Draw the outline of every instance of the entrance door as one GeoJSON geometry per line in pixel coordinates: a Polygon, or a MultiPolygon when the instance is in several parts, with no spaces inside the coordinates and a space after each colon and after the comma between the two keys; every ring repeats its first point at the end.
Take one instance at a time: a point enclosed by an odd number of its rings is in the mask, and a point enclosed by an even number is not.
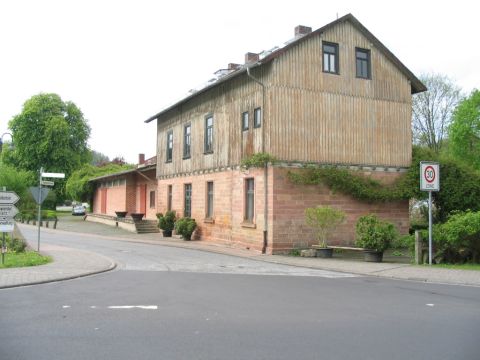
{"type": "Polygon", "coordinates": [[[145,214],[145,218],[146,216],[146,199],[147,185],[145,184],[139,186],[140,198],[140,207],[139,212],[145,214]]]}
{"type": "Polygon", "coordinates": [[[102,188],[101,191],[101,212],[102,214],[106,214],[107,200],[107,188],[102,188]]]}

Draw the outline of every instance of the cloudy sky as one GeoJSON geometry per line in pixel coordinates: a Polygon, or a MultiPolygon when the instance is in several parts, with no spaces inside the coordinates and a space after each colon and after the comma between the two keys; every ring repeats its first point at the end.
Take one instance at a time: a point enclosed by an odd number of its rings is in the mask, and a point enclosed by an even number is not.
{"type": "Polygon", "coordinates": [[[144,120],[186,94],[189,90],[210,79],[213,73],[230,62],[243,63],[245,53],[267,50],[292,38],[294,27],[300,24],[318,28],[348,13],[352,13],[410,69],[417,75],[426,72],[436,72],[448,75],[467,92],[480,86],[480,54],[478,20],[480,6],[469,0],[446,1],[408,0],[394,2],[297,0],[293,1],[205,1],[114,0],[0,0],[0,134],[7,130],[9,120],[21,111],[22,104],[33,95],[43,92],[54,92],[80,106],[92,129],[90,147],[111,157],[122,156],[129,162],[136,163],[138,154],[142,152],[148,157],[155,155],[156,127],[154,122],[145,125],[144,120]]]}

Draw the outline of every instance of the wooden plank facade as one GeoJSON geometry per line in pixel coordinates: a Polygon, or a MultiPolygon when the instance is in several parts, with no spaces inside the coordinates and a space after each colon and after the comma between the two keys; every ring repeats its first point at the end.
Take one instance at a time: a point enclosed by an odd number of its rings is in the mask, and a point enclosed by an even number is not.
{"type": "Polygon", "coordinates": [[[385,169],[385,174],[376,176],[387,182],[398,176],[397,171],[411,166],[411,94],[425,90],[424,85],[387,49],[350,14],[317,30],[295,39],[284,47],[237,68],[208,86],[192,94],[146,121],[157,120],[157,166],[159,213],[166,210],[167,189],[173,189],[174,199],[172,208],[182,217],[184,204],[182,189],[186,185],[193,189],[192,216],[202,220],[205,215],[205,191],[206,181],[222,186],[221,194],[216,193],[214,207],[228,205],[230,211],[223,207],[218,218],[210,218],[199,226],[198,237],[207,240],[215,238],[222,242],[232,241],[259,249],[263,231],[264,250],[268,246],[267,252],[282,251],[295,245],[294,232],[300,232],[303,243],[309,232],[304,226],[303,212],[306,205],[312,206],[312,198],[319,205],[328,203],[348,211],[348,223],[342,229],[343,243],[352,244],[354,239],[354,223],[362,213],[375,212],[395,222],[402,231],[408,230],[408,202],[385,204],[380,207],[363,205],[347,196],[336,196],[323,189],[321,193],[314,193],[316,189],[292,187],[279,167],[245,174],[238,166],[243,158],[259,152],[268,152],[282,163],[310,163],[360,165],[385,169]],[[250,178],[255,180],[255,215],[250,225],[241,224],[245,214],[245,182],[250,178]],[[337,46],[335,73],[324,72],[324,42],[333,43],[337,46]],[[369,55],[368,78],[358,77],[356,68],[357,48],[369,55]],[[211,152],[206,152],[206,118],[213,118],[213,143],[211,152]],[[186,126],[190,127],[190,156],[184,156],[186,126]],[[261,124],[257,127],[253,126],[255,109],[261,109],[261,124]],[[249,119],[248,129],[243,129],[242,116],[247,111],[249,119]],[[168,152],[169,134],[173,134],[173,147],[168,152]]]}

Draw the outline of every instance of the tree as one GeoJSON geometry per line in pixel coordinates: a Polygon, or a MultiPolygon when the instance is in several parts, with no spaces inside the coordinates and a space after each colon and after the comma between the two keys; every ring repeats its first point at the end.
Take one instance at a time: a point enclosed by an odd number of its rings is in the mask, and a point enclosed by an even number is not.
{"type": "Polygon", "coordinates": [[[85,164],[79,169],[72,173],[66,184],[66,192],[71,199],[89,202],[93,193],[93,187],[89,180],[97,177],[122,171],[133,168],[131,165],[108,164],[100,167],[96,167],[89,164],[85,164]]]}
{"type": "Polygon", "coordinates": [[[469,96],[460,102],[454,112],[452,122],[449,128],[449,148],[453,156],[472,165],[478,170],[480,170],[480,90],[474,90],[469,96]]]}
{"type": "Polygon", "coordinates": [[[447,132],[448,126],[450,124],[452,113],[460,98],[461,94],[461,90],[451,79],[444,75],[432,73],[420,75],[420,80],[425,84],[428,89],[427,91],[417,94],[413,97],[412,108],[412,127],[415,144],[427,146],[438,153],[441,148],[447,132]]]}
{"type": "MultiPolygon", "coordinates": [[[[65,102],[56,94],[41,94],[32,97],[24,103],[21,113],[13,117],[8,124],[12,132],[15,144],[14,152],[4,160],[19,169],[36,172],[42,167],[49,172],[60,172],[65,173],[67,178],[76,169],[90,160],[91,155],[86,143],[90,134],[90,128],[81,111],[73,102],[65,102]]],[[[60,189],[62,195],[65,189],[60,189]]]]}
{"type": "Polygon", "coordinates": [[[109,157],[106,155],[102,153],[92,150],[91,155],[92,153],[92,156],[91,165],[96,166],[103,164],[109,163],[110,161],[109,157]]]}

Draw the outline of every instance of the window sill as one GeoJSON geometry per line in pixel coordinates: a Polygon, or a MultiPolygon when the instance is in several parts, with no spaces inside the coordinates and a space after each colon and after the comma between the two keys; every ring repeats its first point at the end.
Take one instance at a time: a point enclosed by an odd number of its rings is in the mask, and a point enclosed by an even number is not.
{"type": "Polygon", "coordinates": [[[256,224],[251,222],[245,221],[241,223],[241,226],[247,228],[251,228],[256,229],[256,224]]]}
{"type": "Polygon", "coordinates": [[[209,152],[204,152],[204,156],[205,155],[213,154],[213,151],[207,151],[209,152]]]}
{"type": "Polygon", "coordinates": [[[186,160],[191,158],[191,156],[185,156],[181,159],[186,160]]]}
{"type": "Polygon", "coordinates": [[[214,224],[215,222],[214,218],[205,218],[204,217],[203,222],[206,223],[214,224]]]}
{"type": "Polygon", "coordinates": [[[335,72],[327,71],[323,70],[323,73],[326,74],[336,75],[340,75],[340,74],[339,72],[335,72]]]}
{"type": "Polygon", "coordinates": [[[172,160],[168,160],[166,161],[164,162],[166,163],[172,163],[172,160]]]}

